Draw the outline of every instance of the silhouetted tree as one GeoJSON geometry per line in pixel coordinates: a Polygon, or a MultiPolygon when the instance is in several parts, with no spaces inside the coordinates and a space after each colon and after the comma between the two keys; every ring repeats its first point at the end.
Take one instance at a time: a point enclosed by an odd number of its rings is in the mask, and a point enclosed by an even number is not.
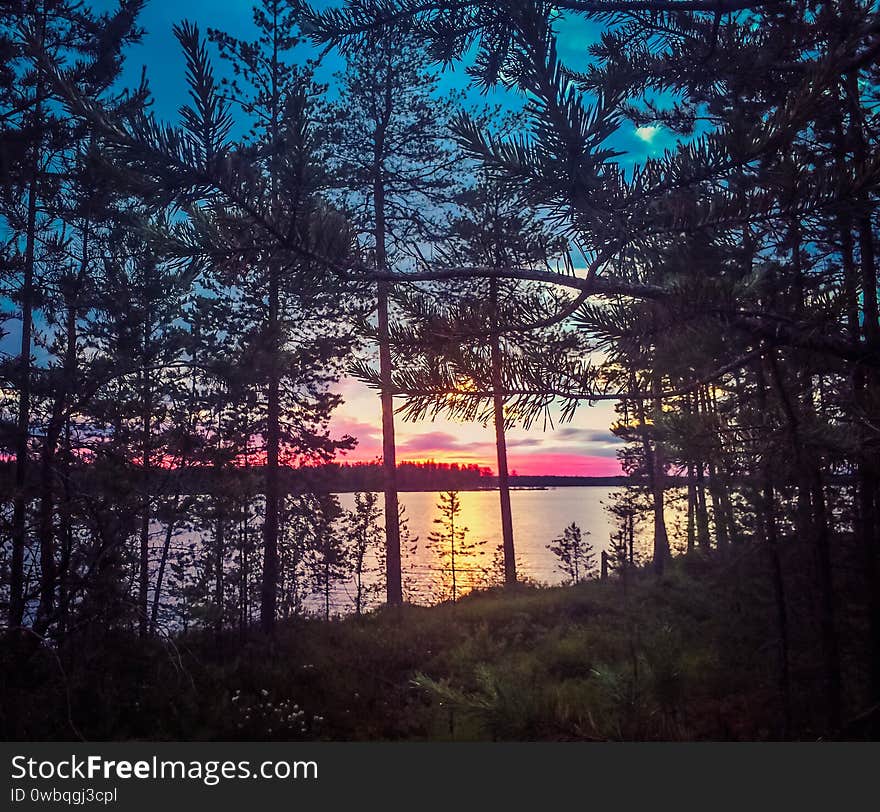
{"type": "Polygon", "coordinates": [[[570,583],[575,584],[593,576],[595,572],[595,557],[592,546],[588,540],[589,530],[585,534],[576,523],[572,522],[564,530],[562,535],[557,537],[547,547],[558,559],[560,567],[567,577],[570,583]]]}
{"type": "MultiPolygon", "coordinates": [[[[447,141],[446,123],[451,117],[450,103],[438,96],[438,75],[430,70],[418,42],[404,33],[380,37],[346,53],[346,69],[339,77],[341,98],[332,110],[331,129],[334,146],[333,163],[343,199],[371,256],[371,265],[380,276],[391,268],[402,268],[408,259],[418,255],[422,244],[431,238],[437,227],[438,210],[448,199],[451,184],[452,154],[447,141]]],[[[382,416],[387,603],[394,605],[402,602],[400,530],[398,523],[398,492],[394,426],[394,394],[391,381],[393,363],[390,320],[391,283],[380,277],[376,287],[377,338],[379,362],[378,376],[382,416]]]]}
{"type": "Polygon", "coordinates": [[[361,615],[368,606],[372,596],[382,593],[382,583],[378,565],[381,561],[380,548],[382,529],[378,521],[380,514],[377,494],[373,492],[354,493],[354,509],[345,513],[343,519],[342,532],[346,533],[354,591],[353,602],[356,615],[361,615]]]}
{"type": "MultiPolygon", "coordinates": [[[[35,317],[45,304],[48,316],[65,297],[71,306],[83,281],[82,267],[88,267],[87,247],[80,254],[80,273],[72,273],[64,251],[69,243],[86,239],[88,215],[81,207],[89,180],[86,156],[88,133],[62,113],[50,71],[63,63],[67,81],[79,84],[84,92],[111,105],[120,101],[109,91],[121,74],[122,49],[140,37],[135,21],[142,2],[126,2],[107,14],[68,0],[39,0],[34,2],[5,4],[0,14],[0,49],[4,56],[3,74],[0,78],[0,109],[2,116],[0,175],[4,190],[0,203],[3,232],[2,290],[17,306],[20,337],[18,357],[2,371],[17,395],[17,410],[11,445],[15,460],[8,613],[10,627],[22,625],[28,601],[24,579],[28,544],[29,462],[32,451],[35,317]],[[42,287],[64,293],[44,299],[39,295],[42,287]]],[[[40,540],[39,565],[40,579],[39,624],[43,632],[56,614],[56,560],[50,491],[54,486],[54,455],[70,405],[73,360],[66,343],[58,366],[65,370],[55,375],[56,395],[41,453],[40,512],[35,527],[40,540]]],[[[69,306],[65,328],[71,330],[69,306]]]]}
{"type": "Polygon", "coordinates": [[[437,507],[441,516],[432,521],[439,527],[428,536],[427,547],[435,553],[435,565],[440,572],[441,599],[449,599],[456,602],[462,589],[473,589],[482,579],[477,575],[482,572],[479,561],[484,554],[482,548],[486,541],[471,541],[467,539],[468,528],[463,525],[461,517],[462,509],[459,493],[455,491],[440,492],[437,507]]]}

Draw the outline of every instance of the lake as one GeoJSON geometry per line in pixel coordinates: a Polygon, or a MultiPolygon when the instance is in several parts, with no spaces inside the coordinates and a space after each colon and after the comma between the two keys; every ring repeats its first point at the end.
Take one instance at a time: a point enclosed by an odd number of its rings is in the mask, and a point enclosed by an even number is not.
{"type": "MultiPolygon", "coordinates": [[[[613,518],[606,508],[612,493],[620,488],[592,486],[539,489],[517,489],[510,491],[518,576],[551,585],[560,584],[565,577],[557,558],[546,546],[574,521],[584,534],[588,533],[598,569],[601,550],[611,550],[611,536],[616,530],[613,518]]],[[[438,529],[435,520],[440,516],[438,492],[401,492],[399,501],[405,507],[410,533],[419,538],[416,554],[405,558],[403,565],[405,581],[409,577],[412,599],[427,602],[436,597],[437,582],[448,569],[448,561],[426,545],[429,534],[438,529]]],[[[462,507],[461,522],[467,529],[465,543],[484,542],[476,555],[466,556],[457,563],[464,574],[462,582],[465,592],[469,587],[486,585],[486,567],[490,570],[488,577],[490,583],[498,577],[497,566],[493,569],[493,559],[502,542],[499,495],[495,490],[458,492],[462,507]]],[[[642,520],[635,524],[635,547],[637,554],[650,555],[653,529],[650,522],[642,520]]],[[[671,492],[668,520],[670,538],[676,548],[681,509],[671,492]]],[[[338,494],[342,507],[347,510],[354,506],[354,493],[338,494]]]]}
{"type": "MultiPolygon", "coordinates": [[[[601,551],[611,551],[611,535],[617,531],[614,519],[607,509],[613,493],[621,489],[602,485],[537,489],[514,489],[511,494],[518,579],[549,585],[561,584],[567,577],[548,545],[574,521],[592,545],[597,576],[601,551]]],[[[432,545],[428,537],[440,528],[434,521],[440,517],[440,492],[400,492],[400,503],[404,507],[410,543],[402,538],[404,597],[408,602],[429,604],[452,598],[452,568],[448,545],[432,545]]],[[[503,579],[499,493],[494,490],[458,492],[462,510],[456,525],[466,528],[465,537],[455,543],[455,593],[458,598],[472,589],[499,584],[503,579]]],[[[677,488],[667,490],[667,526],[674,553],[684,548],[685,489],[677,488]]],[[[354,611],[354,578],[335,582],[329,594],[330,614],[340,616],[354,611]]],[[[367,608],[383,602],[384,565],[372,554],[366,559],[367,608]]],[[[635,555],[643,561],[651,557],[653,526],[649,510],[636,520],[634,528],[635,555]]],[[[302,609],[311,613],[323,614],[325,597],[309,587],[309,575],[296,576],[302,609]]],[[[180,549],[192,544],[198,547],[202,538],[198,530],[181,530],[176,537],[175,548],[180,549]]],[[[159,522],[153,525],[152,560],[157,561],[164,530],[159,522]]],[[[342,510],[354,509],[354,493],[337,494],[342,510]]],[[[289,589],[291,573],[285,566],[282,540],[282,591],[289,589]]],[[[173,602],[166,590],[162,605],[171,610],[173,602]]],[[[236,554],[228,547],[227,560],[231,564],[236,554]]],[[[196,572],[188,565],[187,570],[192,576],[196,572]]],[[[254,543],[260,544],[258,532],[254,543]]],[[[248,617],[255,608],[252,603],[248,617]]]]}

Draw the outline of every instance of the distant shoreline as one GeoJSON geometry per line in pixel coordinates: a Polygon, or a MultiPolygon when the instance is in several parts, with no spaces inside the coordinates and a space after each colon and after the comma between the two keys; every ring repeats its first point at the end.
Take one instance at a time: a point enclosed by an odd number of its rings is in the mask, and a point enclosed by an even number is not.
{"type": "MultiPolygon", "coordinates": [[[[526,476],[510,477],[510,490],[543,490],[561,487],[615,487],[624,486],[631,483],[625,476],[609,477],[594,477],[556,476],[526,476]]],[[[452,489],[464,492],[494,491],[498,489],[497,477],[486,477],[486,482],[480,485],[464,485],[452,489]]],[[[409,493],[432,492],[446,489],[426,486],[427,487],[407,487],[398,489],[400,493],[409,493]]],[[[351,489],[336,489],[337,493],[356,492],[351,489]]]]}
{"type": "MultiPolygon", "coordinates": [[[[282,466],[279,472],[282,488],[289,493],[307,489],[336,493],[347,493],[383,490],[383,474],[381,466],[375,463],[367,465],[345,466],[330,464],[323,466],[296,468],[282,466]]],[[[498,477],[476,466],[461,466],[449,464],[403,464],[397,467],[397,492],[481,491],[498,490],[498,477]]],[[[265,470],[261,467],[230,467],[218,470],[208,466],[153,468],[150,472],[152,487],[157,493],[164,488],[187,493],[208,493],[219,483],[226,487],[237,482],[254,493],[260,492],[265,470]]],[[[508,477],[511,490],[542,489],[565,487],[621,487],[634,482],[624,476],[569,476],[549,475],[521,475],[508,477]]],[[[125,478],[132,488],[140,487],[143,474],[139,466],[131,465],[119,470],[119,476],[125,478]]],[[[8,461],[0,461],[0,483],[11,488],[13,483],[13,464],[8,461]]],[[[80,464],[73,467],[71,475],[87,481],[93,467],[88,464],[80,464]]],[[[33,479],[37,467],[33,466],[31,475],[33,479]]],[[[32,488],[38,484],[34,478],[32,488]]]]}

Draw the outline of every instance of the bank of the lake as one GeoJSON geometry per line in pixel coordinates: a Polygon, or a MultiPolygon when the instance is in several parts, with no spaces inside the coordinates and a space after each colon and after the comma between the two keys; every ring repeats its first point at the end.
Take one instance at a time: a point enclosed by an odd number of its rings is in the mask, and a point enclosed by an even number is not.
{"type": "MultiPolygon", "coordinates": [[[[331,622],[303,619],[282,623],[271,643],[254,631],[249,637],[189,634],[162,641],[144,641],[118,631],[83,640],[74,633],[59,651],[35,647],[32,640],[3,641],[1,666],[6,679],[0,723],[4,739],[208,739],[277,740],[528,739],[551,740],[630,739],[765,739],[783,736],[814,738],[828,734],[815,714],[817,651],[805,641],[792,640],[792,727],[783,728],[772,602],[762,551],[748,546],[725,558],[699,553],[678,558],[660,580],[645,570],[631,572],[627,579],[594,580],[577,586],[477,593],[453,605],[409,606],[331,622]]],[[[864,733],[858,721],[833,735],[856,737],[864,733]]],[[[861,698],[847,697],[852,718],[861,698]]],[[[846,646],[864,645],[858,636],[850,637],[846,646]]]]}

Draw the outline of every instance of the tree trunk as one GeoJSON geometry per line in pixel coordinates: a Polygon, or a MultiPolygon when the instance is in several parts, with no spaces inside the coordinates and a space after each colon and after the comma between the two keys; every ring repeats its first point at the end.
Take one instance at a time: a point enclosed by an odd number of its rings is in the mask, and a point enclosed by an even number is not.
{"type": "Polygon", "coordinates": [[[708,468],[709,489],[711,498],[715,529],[717,550],[722,553],[726,550],[729,542],[728,526],[723,502],[721,477],[715,464],[710,462],[708,468]]]}
{"type": "Polygon", "coordinates": [[[450,514],[451,540],[451,545],[450,549],[451,557],[451,565],[452,587],[453,603],[457,602],[457,578],[455,560],[455,518],[454,514],[450,514]]]}
{"type": "MultiPolygon", "coordinates": [[[[839,233],[844,295],[848,329],[852,341],[857,342],[860,334],[859,319],[859,299],[858,295],[859,277],[854,258],[854,243],[852,231],[852,218],[848,203],[838,211],[836,220],[839,233]]],[[[836,155],[836,165],[842,176],[845,174],[847,160],[845,144],[841,122],[839,118],[835,123],[836,155]]]]}
{"type": "Polygon", "coordinates": [[[250,494],[245,496],[244,505],[242,558],[244,571],[243,584],[243,613],[245,626],[249,626],[252,621],[252,596],[250,592],[251,564],[250,552],[248,548],[250,540],[249,512],[250,502],[250,494]]]}
{"type": "Polygon", "coordinates": [[[77,325],[78,303],[76,299],[80,293],[88,271],[88,258],[90,227],[90,220],[88,216],[84,220],[82,231],[82,254],[76,288],[67,301],[66,318],[66,342],[64,364],[63,402],[65,407],[61,420],[63,424],[64,442],[61,466],[61,479],[63,483],[63,499],[60,512],[61,524],[61,536],[63,540],[58,588],[59,637],[63,635],[66,626],[69,603],[67,584],[69,576],[73,544],[73,533],[71,519],[71,500],[70,465],[72,460],[71,441],[71,416],[68,404],[76,390],[77,360],[77,325]]]}
{"type": "MultiPolygon", "coordinates": [[[[878,535],[878,490],[880,486],[880,475],[870,445],[870,432],[860,426],[860,447],[856,463],[855,532],[862,551],[868,614],[868,631],[870,650],[870,696],[873,703],[880,702],[880,539],[878,535]]],[[[847,306],[848,331],[852,340],[858,342],[862,331],[860,323],[857,291],[860,283],[876,284],[871,278],[872,274],[870,267],[865,274],[865,266],[874,264],[873,240],[869,230],[859,231],[862,266],[861,280],[857,275],[849,214],[845,209],[838,219],[847,306]]],[[[866,402],[865,394],[869,381],[869,375],[863,367],[855,367],[852,376],[852,397],[855,405],[866,402]]],[[[870,324],[867,311],[865,317],[866,344],[869,339],[870,324]]]]}
{"type": "MultiPolygon", "coordinates": [[[[497,332],[493,332],[491,338],[491,365],[494,427],[495,431],[503,547],[505,586],[516,585],[517,579],[507,454],[504,411],[503,380],[503,371],[500,338],[497,332]]],[[[493,278],[490,282],[490,298],[492,314],[493,329],[497,329],[498,280],[493,278]]]]}
{"type": "Polygon", "coordinates": [[[841,669],[833,590],[832,561],[824,491],[819,461],[813,451],[801,439],[800,420],[787,390],[775,357],[772,352],[768,357],[770,369],[782,404],[799,483],[798,514],[805,512],[809,522],[805,529],[814,552],[818,598],[818,605],[828,726],[832,733],[840,728],[842,704],[841,669]]]}
{"type": "Polygon", "coordinates": [[[71,592],[70,575],[73,551],[72,492],[70,480],[71,454],[71,420],[68,414],[65,419],[63,451],[61,457],[60,467],[63,495],[63,499],[60,510],[60,532],[62,541],[61,562],[59,572],[58,599],[59,603],[58,616],[58,633],[59,639],[64,639],[67,629],[71,592]]]}
{"type": "Polygon", "coordinates": [[[697,530],[697,543],[700,548],[709,548],[710,544],[710,538],[709,519],[706,498],[706,490],[704,470],[704,463],[700,459],[696,465],[696,508],[697,530]]]}
{"type": "MultiPolygon", "coordinates": [[[[713,509],[715,513],[716,532],[718,548],[723,552],[731,541],[735,541],[736,527],[734,520],[732,503],[730,497],[730,478],[728,474],[723,443],[719,442],[717,462],[712,463],[710,467],[710,483],[713,490],[713,509]]],[[[715,391],[707,388],[705,393],[707,410],[712,416],[714,429],[720,439],[723,435],[715,391]]]]}
{"type": "MultiPolygon", "coordinates": [[[[783,727],[782,738],[786,737],[791,727],[791,687],[789,653],[788,615],[782,565],[779,553],[779,543],[777,527],[776,506],[772,473],[773,465],[770,451],[764,448],[758,468],[761,482],[756,506],[760,519],[757,531],[762,538],[768,559],[775,602],[778,642],[777,648],[779,663],[778,684],[783,707],[783,727]]],[[[756,388],[759,411],[766,421],[767,409],[767,387],[760,361],[756,366],[756,388]]]]}
{"type": "MultiPolygon", "coordinates": [[[[40,483],[40,500],[38,534],[40,546],[41,584],[40,601],[35,628],[41,634],[52,621],[56,606],[55,595],[57,572],[55,557],[55,503],[54,496],[56,459],[58,444],[66,425],[69,432],[69,416],[66,412],[71,393],[75,390],[76,360],[76,306],[71,298],[67,303],[65,354],[59,388],[54,397],[52,411],[42,447],[40,483]]],[[[79,284],[84,280],[86,264],[85,253],[88,245],[87,230],[84,234],[83,249],[84,254],[79,275],[79,284]]],[[[62,568],[69,566],[69,552],[62,568]]]]}
{"type": "Polygon", "coordinates": [[[402,601],[401,559],[399,517],[399,504],[397,484],[396,455],[393,396],[392,392],[390,343],[388,313],[388,284],[380,281],[378,296],[379,352],[380,362],[384,495],[384,512],[386,543],[386,600],[389,605],[400,605],[402,601]]]}
{"type": "Polygon", "coordinates": [[[825,665],[826,693],[828,705],[828,719],[829,731],[833,734],[840,729],[842,717],[842,679],[838,636],[835,619],[836,612],[835,607],[833,581],[833,568],[824,487],[818,466],[810,467],[814,521],[815,547],[818,560],[818,571],[820,583],[820,598],[822,603],[820,615],[825,665]]]}
{"type": "Polygon", "coordinates": [[[265,489],[265,512],[263,530],[263,541],[264,555],[261,591],[260,623],[264,633],[272,635],[275,627],[279,565],[278,558],[278,541],[280,490],[279,456],[280,444],[280,424],[279,337],[279,268],[277,262],[271,261],[269,274],[268,357],[269,374],[267,400],[267,421],[266,442],[267,450],[264,479],[265,489]]]}
{"type": "Polygon", "coordinates": [[[688,480],[687,491],[687,552],[692,553],[695,548],[695,538],[696,488],[694,480],[695,474],[693,463],[689,461],[687,465],[688,470],[687,475],[688,480]]]}
{"type": "MultiPolygon", "coordinates": [[[[870,443],[871,430],[866,428],[866,423],[872,421],[876,424],[877,414],[868,414],[860,429],[860,449],[857,462],[857,480],[858,506],[856,527],[862,550],[868,606],[868,620],[870,644],[870,695],[874,703],[880,702],[880,525],[880,467],[877,463],[877,448],[870,443]]],[[[866,347],[876,353],[880,350],[880,318],[877,299],[878,285],[872,225],[873,207],[865,194],[858,197],[859,209],[855,217],[860,251],[860,274],[856,279],[849,209],[844,207],[839,218],[843,267],[847,297],[849,332],[856,341],[863,332],[866,347]],[[857,291],[860,282],[862,290],[862,323],[860,331],[857,291]]],[[[857,163],[865,160],[867,153],[857,74],[853,71],[846,76],[843,87],[848,103],[850,140],[857,163]]],[[[853,373],[853,400],[856,405],[876,403],[880,379],[876,370],[857,367],[853,373]]],[[[846,165],[847,156],[841,121],[837,123],[837,164],[846,165]]]]}
{"type": "MultiPolygon", "coordinates": [[[[880,466],[877,461],[880,451],[876,440],[871,441],[870,432],[863,430],[858,466],[860,530],[869,603],[869,631],[871,638],[871,683],[872,699],[880,702],[880,529],[878,519],[880,512],[880,466]]],[[[871,214],[869,210],[861,216],[858,224],[861,261],[861,278],[863,293],[863,327],[866,346],[876,352],[880,352],[880,327],[878,323],[877,278],[873,237],[871,229],[871,214]]],[[[865,404],[876,404],[880,399],[880,376],[875,368],[859,375],[856,381],[857,395],[865,404]]],[[[879,416],[875,413],[867,416],[876,426],[879,416]]]]}
{"type": "Polygon", "coordinates": [[[38,634],[42,634],[50,625],[55,609],[55,591],[56,579],[54,509],[55,463],[56,450],[64,424],[64,406],[66,402],[66,394],[63,389],[54,398],[53,409],[42,446],[40,480],[40,500],[38,524],[38,536],[40,547],[40,600],[34,628],[38,634]]]}
{"type": "MultiPolygon", "coordinates": [[[[138,631],[140,637],[146,637],[149,629],[148,619],[149,561],[149,533],[151,513],[150,478],[151,456],[151,390],[149,374],[145,369],[142,373],[142,485],[143,489],[139,549],[138,631]]],[[[149,315],[145,319],[145,334],[144,365],[146,366],[149,355],[149,315]]]]}
{"type": "Polygon", "coordinates": [[[154,635],[156,631],[160,598],[168,556],[175,526],[175,521],[179,500],[179,493],[176,493],[171,517],[167,525],[157,573],[150,618],[149,630],[151,635],[154,635]]]}
{"type": "Polygon", "coordinates": [[[247,519],[248,501],[246,496],[243,500],[243,512],[239,523],[238,538],[239,568],[238,590],[239,616],[238,626],[240,639],[244,640],[244,632],[249,622],[247,597],[249,576],[248,565],[248,559],[246,547],[247,543],[247,519]]]}
{"type": "Polygon", "coordinates": [[[330,613],[330,587],[331,577],[329,564],[325,558],[324,573],[324,588],[325,610],[324,614],[325,616],[325,621],[329,621],[330,613]]]}
{"type": "MultiPolygon", "coordinates": [[[[695,496],[696,502],[695,506],[697,537],[697,545],[702,548],[708,548],[710,544],[709,518],[706,501],[705,464],[702,459],[696,459],[695,464],[696,475],[695,490],[695,496]]],[[[700,414],[700,402],[696,394],[693,395],[693,401],[695,413],[700,414]]]]}
{"type": "MultiPolygon", "coordinates": [[[[148,617],[147,612],[148,606],[149,570],[149,529],[151,502],[149,494],[147,491],[143,497],[141,523],[139,542],[139,581],[138,604],[138,628],[139,636],[146,637],[148,632],[148,617]]],[[[148,489],[146,468],[144,474],[144,489],[148,489]]]]}
{"type": "Polygon", "coordinates": [[[219,642],[222,636],[223,624],[224,596],[224,564],[225,542],[225,528],[226,520],[222,509],[218,504],[217,508],[215,542],[215,588],[214,593],[215,615],[214,629],[215,639],[219,642]]]}
{"type": "Polygon", "coordinates": [[[772,481],[769,471],[769,464],[765,463],[762,494],[763,532],[768,559],[770,564],[776,614],[778,639],[779,677],[779,689],[782,700],[784,727],[781,738],[786,738],[791,727],[791,698],[789,650],[788,617],[782,567],[778,547],[778,536],[776,528],[775,505],[772,481]]]}
{"type": "Polygon", "coordinates": [[[627,544],[628,562],[631,568],[634,564],[634,512],[627,513],[626,532],[627,544]]]}
{"type": "MultiPolygon", "coordinates": [[[[661,575],[665,569],[665,565],[670,555],[668,536],[665,523],[663,473],[663,468],[657,443],[653,448],[649,439],[643,400],[639,398],[636,402],[646,470],[652,496],[654,523],[653,567],[656,574],[661,575]]],[[[655,400],[655,412],[659,411],[659,405],[655,400]]],[[[634,379],[632,385],[632,391],[636,391],[634,379]]]]}
{"type": "MultiPolygon", "coordinates": [[[[379,281],[377,294],[379,357],[381,398],[383,453],[384,507],[386,545],[386,600],[389,605],[399,605],[403,603],[402,590],[400,539],[393,396],[392,381],[392,363],[390,345],[389,312],[390,282],[379,281]]],[[[386,243],[385,200],[381,166],[378,161],[374,169],[374,221],[375,253],[377,270],[384,271],[387,265],[386,243]]]]}
{"type": "MultiPolygon", "coordinates": [[[[27,481],[30,415],[31,365],[31,347],[33,324],[34,284],[37,198],[37,190],[39,179],[39,144],[34,144],[31,165],[31,177],[28,195],[27,226],[23,281],[20,294],[22,315],[22,323],[18,372],[19,399],[17,420],[12,532],[12,545],[10,579],[9,628],[22,626],[24,614],[24,553],[26,545],[27,481]]],[[[38,123],[41,115],[41,83],[37,88],[35,119],[38,123]]]]}

